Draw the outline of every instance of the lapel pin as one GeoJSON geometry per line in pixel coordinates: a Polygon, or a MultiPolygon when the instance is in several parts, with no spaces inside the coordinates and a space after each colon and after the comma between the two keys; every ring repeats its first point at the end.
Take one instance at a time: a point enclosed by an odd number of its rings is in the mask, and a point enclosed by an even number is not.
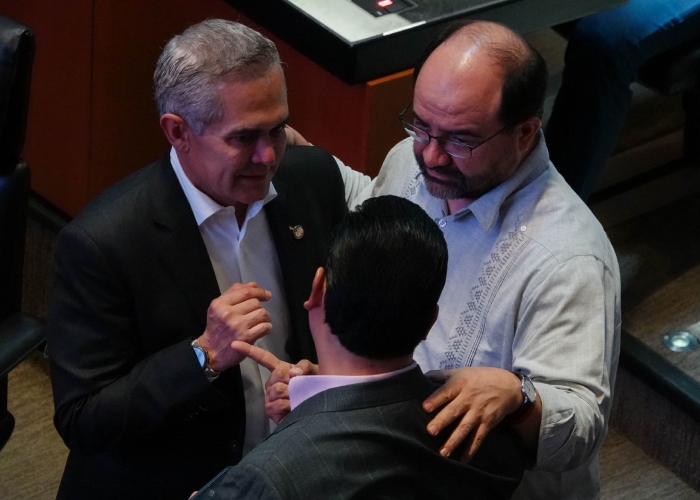
{"type": "Polygon", "coordinates": [[[302,226],[300,225],[296,225],[294,226],[290,226],[289,228],[292,232],[294,238],[298,240],[303,238],[304,234],[304,230],[302,226]]]}

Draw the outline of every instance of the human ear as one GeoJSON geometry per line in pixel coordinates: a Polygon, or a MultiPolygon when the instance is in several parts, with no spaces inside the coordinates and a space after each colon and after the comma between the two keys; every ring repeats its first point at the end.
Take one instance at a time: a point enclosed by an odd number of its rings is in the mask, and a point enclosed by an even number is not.
{"type": "Polygon", "coordinates": [[[311,291],[309,299],[304,303],[304,307],[308,312],[314,308],[319,307],[323,304],[323,299],[325,292],[326,281],[324,268],[318,268],[314,277],[311,291]]]}
{"type": "Polygon", "coordinates": [[[160,117],[160,125],[169,143],[179,152],[189,152],[189,134],[192,133],[184,119],[177,115],[170,113],[166,113],[160,117]]]}
{"type": "Polygon", "coordinates": [[[542,124],[541,119],[534,116],[522,122],[519,126],[519,135],[518,140],[520,151],[528,151],[534,139],[541,128],[542,124]]]}

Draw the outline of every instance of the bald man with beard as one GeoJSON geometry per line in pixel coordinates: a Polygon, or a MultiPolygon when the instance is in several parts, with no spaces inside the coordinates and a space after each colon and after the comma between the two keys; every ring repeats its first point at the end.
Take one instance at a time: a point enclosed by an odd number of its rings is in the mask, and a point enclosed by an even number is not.
{"type": "MultiPolygon", "coordinates": [[[[509,423],[529,445],[536,465],[524,478],[513,498],[597,498],[600,494],[598,452],[607,432],[620,345],[620,276],[616,256],[603,228],[551,163],[540,125],[547,80],[546,64],[539,53],[514,31],[495,23],[477,21],[452,25],[426,49],[414,72],[414,97],[398,117],[409,136],[390,151],[377,178],[369,184],[360,199],[389,194],[405,197],[422,207],[442,229],[450,252],[447,281],[438,303],[441,312],[426,339],[415,349],[414,360],[444,385],[424,402],[424,411],[441,410],[426,428],[434,436],[456,420],[457,427],[440,452],[450,456],[461,442],[467,442],[465,460],[471,459],[489,431],[502,421],[509,423]]],[[[268,408],[279,416],[289,408],[284,389],[277,388],[268,393],[268,408]]],[[[274,373],[269,386],[284,384],[285,373],[274,373]]]]}

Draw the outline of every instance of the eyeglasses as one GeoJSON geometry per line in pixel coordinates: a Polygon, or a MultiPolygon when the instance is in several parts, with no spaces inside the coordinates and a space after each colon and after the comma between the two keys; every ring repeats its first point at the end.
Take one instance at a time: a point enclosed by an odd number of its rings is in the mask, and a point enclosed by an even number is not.
{"type": "Polygon", "coordinates": [[[407,134],[415,140],[424,145],[428,145],[431,139],[435,139],[441,149],[451,156],[456,158],[465,159],[471,159],[473,150],[477,148],[495,137],[504,131],[508,127],[504,127],[491,136],[487,138],[475,145],[470,145],[456,138],[448,138],[432,136],[426,131],[404,120],[403,115],[408,111],[412,104],[412,101],[398,116],[407,134]]]}

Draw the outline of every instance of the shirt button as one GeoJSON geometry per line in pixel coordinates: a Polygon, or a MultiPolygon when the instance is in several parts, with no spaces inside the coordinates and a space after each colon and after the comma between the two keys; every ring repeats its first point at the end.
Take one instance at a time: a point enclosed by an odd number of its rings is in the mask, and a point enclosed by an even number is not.
{"type": "Polygon", "coordinates": [[[521,227],[520,225],[520,230],[521,232],[525,232],[527,228],[526,225],[522,225],[521,227]]]}
{"type": "Polygon", "coordinates": [[[447,224],[447,223],[444,219],[440,219],[438,222],[439,227],[444,228],[447,224]]]}

